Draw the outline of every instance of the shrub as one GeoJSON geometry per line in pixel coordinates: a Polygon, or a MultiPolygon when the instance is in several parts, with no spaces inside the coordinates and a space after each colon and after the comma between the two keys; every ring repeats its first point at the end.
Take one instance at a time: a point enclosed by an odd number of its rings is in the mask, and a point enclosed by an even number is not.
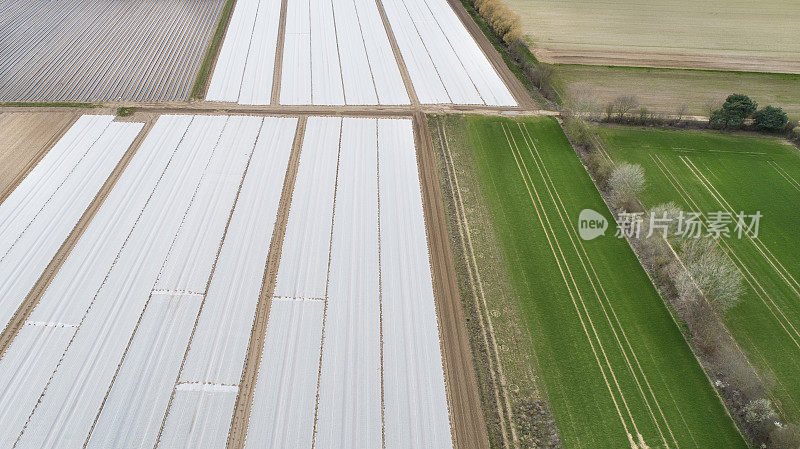
{"type": "Polygon", "coordinates": [[[788,116],[782,109],[771,106],[767,106],[754,113],[753,117],[755,129],[759,131],[776,132],[780,132],[784,130],[788,123],[788,116]]]}
{"type": "Polygon", "coordinates": [[[574,144],[584,148],[591,148],[593,140],[594,131],[587,122],[578,118],[569,118],[565,120],[564,125],[565,132],[572,140],[574,144]]]}
{"type": "Polygon", "coordinates": [[[710,119],[710,124],[713,128],[722,129],[739,129],[743,127],[745,120],[753,114],[757,108],[757,103],[750,99],[748,96],[740,94],[733,94],[728,97],[720,109],[713,112],[710,119]]]}
{"type": "Polygon", "coordinates": [[[519,23],[519,17],[503,3],[499,0],[473,0],[473,3],[479,13],[498,36],[507,44],[511,45],[521,41],[523,35],[519,23]]]}

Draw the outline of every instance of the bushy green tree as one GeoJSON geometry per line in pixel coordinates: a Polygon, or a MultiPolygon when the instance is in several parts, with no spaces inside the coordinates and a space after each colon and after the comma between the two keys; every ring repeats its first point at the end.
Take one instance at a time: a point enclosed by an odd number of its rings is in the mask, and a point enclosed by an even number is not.
{"type": "Polygon", "coordinates": [[[760,131],[776,132],[780,132],[784,130],[788,122],[788,115],[780,108],[771,106],[767,106],[755,112],[753,116],[755,128],[760,131]]]}
{"type": "Polygon", "coordinates": [[[739,129],[743,127],[745,120],[753,114],[757,108],[757,103],[744,94],[732,94],[726,100],[721,109],[713,112],[710,121],[711,126],[715,128],[726,129],[739,129]]]}

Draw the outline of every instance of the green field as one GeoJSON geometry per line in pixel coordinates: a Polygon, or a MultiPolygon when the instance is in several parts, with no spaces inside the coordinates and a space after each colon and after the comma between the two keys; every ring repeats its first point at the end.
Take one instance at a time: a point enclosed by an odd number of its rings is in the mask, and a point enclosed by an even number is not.
{"type": "MultiPolygon", "coordinates": [[[[532,342],[538,383],[546,390],[565,448],[628,448],[641,437],[649,447],[692,448],[742,448],[746,447],[667,310],[627,243],[614,237],[612,228],[606,235],[591,241],[581,241],[574,230],[580,210],[590,208],[611,216],[557,122],[553,118],[505,119],[472,116],[449,122],[453,132],[467,133],[466,146],[450,145],[456,158],[473,161],[473,170],[488,209],[499,247],[489,250],[499,254],[532,342]]],[[[477,205],[466,204],[469,211],[477,205]]]]}
{"type": "Polygon", "coordinates": [[[623,95],[634,95],[642,107],[663,114],[676,114],[684,105],[690,115],[709,116],[709,105],[718,108],[731,93],[747,94],[762,106],[771,105],[783,108],[791,118],[800,118],[800,75],[695,70],[618,67],[579,65],[556,65],[556,71],[561,90],[568,96],[576,96],[591,99],[597,112],[601,111],[604,105],[623,95]]]}
{"type": "Polygon", "coordinates": [[[729,237],[719,244],[744,274],[746,291],[742,302],[726,314],[726,322],[733,335],[755,364],[774,382],[773,395],[788,418],[794,421],[800,419],[800,292],[800,240],[797,236],[800,214],[800,154],[796,148],[774,139],[732,136],[716,132],[648,130],[604,127],[600,131],[605,148],[615,160],[642,164],[649,184],[642,198],[648,207],[673,200],[684,209],[704,212],[727,211],[752,213],[759,210],[763,214],[757,239],[729,237]]]}

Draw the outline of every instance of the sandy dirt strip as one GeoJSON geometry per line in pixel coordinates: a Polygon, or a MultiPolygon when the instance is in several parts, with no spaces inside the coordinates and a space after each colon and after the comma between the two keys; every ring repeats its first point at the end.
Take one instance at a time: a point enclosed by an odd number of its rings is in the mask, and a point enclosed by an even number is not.
{"type": "Polygon", "coordinates": [[[53,113],[0,113],[0,204],[44,155],[46,151],[69,127],[77,118],[77,114],[71,112],[53,113]]]}
{"type": "Polygon", "coordinates": [[[434,156],[434,147],[425,115],[420,113],[414,115],[414,134],[422,184],[423,202],[437,312],[439,318],[440,334],[451,415],[454,448],[489,448],[488,437],[479,395],[471,349],[469,344],[448,234],[447,225],[434,156]]]}

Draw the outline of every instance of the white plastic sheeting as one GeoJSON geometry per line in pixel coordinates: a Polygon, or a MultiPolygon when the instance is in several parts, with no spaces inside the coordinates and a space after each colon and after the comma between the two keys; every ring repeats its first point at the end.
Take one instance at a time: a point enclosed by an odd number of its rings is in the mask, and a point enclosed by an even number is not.
{"type": "Polygon", "coordinates": [[[279,297],[306,298],[324,298],[326,293],[327,273],[329,257],[331,225],[334,205],[334,196],[339,150],[339,141],[342,118],[332,117],[312,117],[308,119],[282,250],[281,258],[274,295],[279,297]]]}
{"type": "Polygon", "coordinates": [[[24,325],[0,361],[0,432],[0,447],[11,448],[39,398],[53,371],[74,333],[75,328],[60,326],[24,325]]]}
{"type": "Polygon", "coordinates": [[[125,360],[116,378],[89,439],[87,448],[154,448],[162,422],[201,303],[201,297],[194,295],[166,294],[154,294],[151,298],[126,355],[125,360]]]}
{"type": "Polygon", "coordinates": [[[205,292],[226,226],[228,222],[245,169],[253,150],[258,130],[261,124],[260,119],[237,116],[227,117],[219,116],[213,118],[208,126],[214,127],[218,136],[215,153],[211,160],[193,201],[173,244],[166,262],[162,269],[155,287],[156,291],[171,291],[201,294],[205,292]]]}
{"type": "Polygon", "coordinates": [[[157,276],[214,149],[217,138],[205,117],[194,117],[164,173],[111,267],[85,266],[85,270],[104,270],[108,273],[96,292],[67,350],[53,375],[21,436],[17,448],[80,447],[86,439],[143,311],[157,276]]]}
{"type": "Polygon", "coordinates": [[[175,393],[170,413],[167,417],[158,447],[173,449],[222,449],[226,447],[228,434],[238,391],[238,387],[224,387],[195,383],[179,385],[175,393]]]}
{"type": "Polygon", "coordinates": [[[512,95],[461,21],[445,0],[382,0],[385,10],[418,97],[421,103],[444,103],[512,106],[516,105],[512,95]]]}
{"type": "Polygon", "coordinates": [[[446,448],[452,445],[443,371],[422,204],[411,122],[407,120],[378,120],[380,189],[380,236],[383,327],[383,354],[386,448],[446,448]]]}
{"type": "Polygon", "coordinates": [[[251,449],[308,448],[312,447],[317,382],[323,319],[324,302],[319,300],[273,299],[271,307],[265,341],[251,412],[245,448],[251,449]]]}
{"type": "Polygon", "coordinates": [[[241,0],[236,3],[227,32],[208,90],[207,99],[213,101],[238,102],[242,104],[270,104],[281,3],[280,0],[241,0]]]}
{"type": "Polygon", "coordinates": [[[318,417],[315,439],[316,447],[333,448],[361,448],[382,447],[381,395],[380,316],[378,234],[378,189],[376,120],[345,118],[343,124],[332,240],[330,275],[319,390],[318,417]]]}
{"type": "Polygon", "coordinates": [[[74,247],[28,319],[35,322],[59,322],[74,325],[79,324],[109,270],[163,174],[191,121],[190,116],[165,116],[158,119],[124,171],[74,247]]]}
{"type": "Polygon", "coordinates": [[[4,328],[43,272],[142,128],[141,123],[112,123],[114,116],[98,116],[84,115],[76,122],[0,206],[0,329],[4,328]]]}
{"type": "Polygon", "coordinates": [[[288,0],[281,92],[281,104],[353,105],[408,104],[409,100],[396,62],[374,0],[288,0]]]}
{"type": "Polygon", "coordinates": [[[295,118],[266,118],[261,128],[227,231],[206,296],[205,301],[181,377],[181,381],[234,385],[240,381],[250,337],[256,307],[261,291],[266,262],[297,122],[295,118]]]}

